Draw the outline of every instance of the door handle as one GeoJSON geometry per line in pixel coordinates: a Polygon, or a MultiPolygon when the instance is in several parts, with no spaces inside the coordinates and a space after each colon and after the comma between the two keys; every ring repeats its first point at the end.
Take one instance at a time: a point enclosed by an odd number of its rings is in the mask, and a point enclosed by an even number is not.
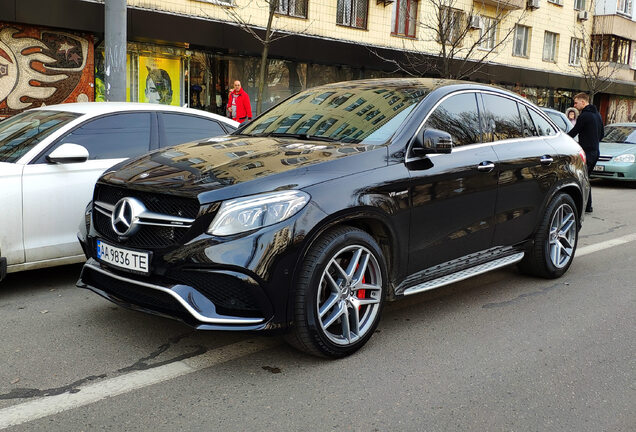
{"type": "Polygon", "coordinates": [[[477,167],[478,171],[483,172],[490,172],[494,169],[495,165],[493,162],[489,161],[482,161],[477,167]]]}
{"type": "Polygon", "coordinates": [[[540,163],[543,165],[547,165],[551,164],[554,160],[551,156],[547,155],[545,155],[540,158],[540,163]]]}

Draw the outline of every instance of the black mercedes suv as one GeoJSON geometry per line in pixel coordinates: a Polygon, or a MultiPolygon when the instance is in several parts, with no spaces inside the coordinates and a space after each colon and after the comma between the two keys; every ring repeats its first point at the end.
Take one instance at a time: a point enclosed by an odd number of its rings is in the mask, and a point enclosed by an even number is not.
{"type": "Polygon", "coordinates": [[[297,93],[228,136],[161,149],[111,168],[97,183],[78,236],[88,259],[77,283],[122,306],[178,319],[202,330],[286,330],[287,339],[299,349],[324,357],[343,357],[367,343],[379,321],[384,302],[435,288],[517,262],[521,271],[550,279],[563,275],[572,263],[589,188],[583,152],[576,142],[561,132],[537,107],[514,94],[491,86],[431,79],[343,81],[297,93]]]}

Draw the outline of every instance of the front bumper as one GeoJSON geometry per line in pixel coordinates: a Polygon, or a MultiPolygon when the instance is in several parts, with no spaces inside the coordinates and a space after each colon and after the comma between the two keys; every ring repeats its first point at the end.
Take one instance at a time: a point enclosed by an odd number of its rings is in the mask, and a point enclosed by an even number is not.
{"type": "Polygon", "coordinates": [[[622,181],[632,181],[636,180],[636,163],[624,163],[607,161],[609,162],[597,162],[596,167],[602,166],[604,171],[593,170],[590,174],[590,178],[601,178],[622,181]]]}
{"type": "MultiPolygon", "coordinates": [[[[208,296],[191,286],[177,283],[173,284],[155,280],[144,281],[136,279],[134,275],[124,275],[103,266],[96,259],[90,258],[83,267],[77,286],[88,289],[123,307],[177,319],[200,330],[264,330],[269,329],[269,320],[264,317],[231,316],[222,314],[208,296]]],[[[220,273],[211,271],[205,273],[209,276],[220,273]]],[[[225,277],[240,277],[240,275],[229,276],[226,271],[225,277]]]]}

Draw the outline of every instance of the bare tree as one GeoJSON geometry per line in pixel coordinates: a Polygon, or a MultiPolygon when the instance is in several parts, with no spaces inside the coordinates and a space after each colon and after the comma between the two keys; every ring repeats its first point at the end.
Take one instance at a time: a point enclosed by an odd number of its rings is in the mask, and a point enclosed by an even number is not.
{"type": "MultiPolygon", "coordinates": [[[[585,81],[590,97],[592,102],[595,95],[604,92],[612,85],[621,69],[629,67],[621,62],[629,59],[629,41],[612,35],[609,30],[608,16],[595,16],[590,27],[579,20],[574,26],[575,37],[570,42],[570,56],[569,63],[577,67],[585,81]]],[[[591,17],[591,10],[587,15],[591,17]]]]}
{"type": "MultiPolygon", "coordinates": [[[[245,10],[251,7],[261,7],[256,2],[251,0],[245,6],[238,8],[224,8],[225,11],[232,21],[239,25],[241,29],[248,33],[262,45],[262,49],[258,82],[256,113],[257,115],[261,113],[265,82],[265,79],[268,74],[268,57],[271,44],[280,39],[290,36],[292,34],[283,30],[274,28],[273,23],[275,15],[279,10],[279,6],[284,2],[287,7],[292,0],[260,0],[260,3],[264,4],[267,9],[267,23],[264,29],[260,30],[245,18],[245,10]]],[[[311,24],[310,22],[303,31],[293,33],[298,34],[305,33],[311,24]]],[[[304,4],[306,9],[306,1],[304,4]]]]}
{"type": "MultiPolygon", "coordinates": [[[[526,18],[525,1],[514,0],[490,1],[487,9],[485,0],[472,2],[469,10],[462,9],[463,2],[456,0],[428,0],[423,10],[423,16],[416,23],[418,41],[404,42],[405,51],[402,60],[388,59],[378,54],[377,50],[371,50],[378,56],[394,64],[396,68],[410,75],[434,74],[443,78],[456,79],[464,79],[477,73],[507,45],[515,31],[516,26],[526,18]],[[424,52],[417,48],[417,43],[434,43],[438,51],[424,52]],[[521,8],[519,12],[514,11],[521,8]]],[[[413,19],[407,15],[406,20],[413,19]]]]}

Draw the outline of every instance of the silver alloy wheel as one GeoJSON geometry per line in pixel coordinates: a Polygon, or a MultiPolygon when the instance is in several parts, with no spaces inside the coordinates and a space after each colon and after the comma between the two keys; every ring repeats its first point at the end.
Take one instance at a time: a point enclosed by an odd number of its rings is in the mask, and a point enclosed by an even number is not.
{"type": "Polygon", "coordinates": [[[576,217],[573,209],[568,203],[563,203],[558,207],[553,216],[550,225],[549,243],[550,259],[553,265],[557,268],[563,268],[569,263],[572,258],[576,241],[576,217]]]}
{"type": "Polygon", "coordinates": [[[334,343],[338,345],[350,345],[366,335],[371,328],[379,311],[382,293],[382,278],[379,264],[374,255],[365,247],[358,245],[349,245],[338,252],[330,261],[322,274],[317,294],[317,304],[318,320],[325,335],[334,343]]]}

